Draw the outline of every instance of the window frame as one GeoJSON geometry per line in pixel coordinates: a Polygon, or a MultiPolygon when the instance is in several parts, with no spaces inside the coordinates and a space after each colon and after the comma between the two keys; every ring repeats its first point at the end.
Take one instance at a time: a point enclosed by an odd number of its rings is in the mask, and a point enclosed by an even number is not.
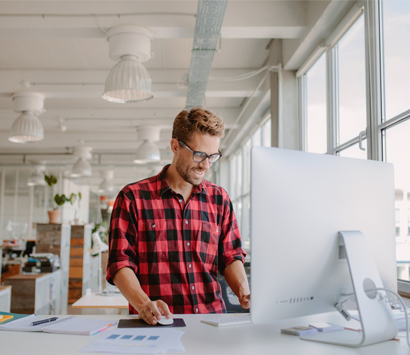
{"type": "MultiPolygon", "coordinates": [[[[326,52],[327,88],[327,124],[328,128],[327,135],[328,146],[327,154],[336,155],[341,151],[359,142],[359,136],[337,146],[338,105],[337,80],[337,49],[336,44],[358,19],[363,13],[364,17],[366,92],[366,133],[361,137],[366,139],[367,160],[386,161],[386,145],[385,134],[386,130],[404,122],[410,119],[410,109],[386,121],[385,94],[384,42],[383,5],[384,0],[368,1],[359,1],[354,4],[325,41],[326,52]]],[[[302,130],[300,139],[304,152],[306,147],[306,91],[306,87],[303,76],[315,62],[311,63],[312,53],[301,66],[297,73],[299,84],[299,120],[302,130]]],[[[398,280],[398,290],[410,294],[410,282],[398,280]]]]}
{"type": "MultiPolygon", "coordinates": [[[[246,146],[249,140],[250,146],[252,149],[252,139],[255,133],[260,129],[260,138],[261,146],[264,146],[263,128],[271,118],[270,114],[266,114],[263,118],[242,141],[238,148],[229,158],[229,163],[230,167],[235,164],[234,173],[231,168],[230,169],[229,188],[231,200],[234,207],[234,211],[236,215],[240,232],[241,232],[242,240],[245,243],[248,239],[250,243],[250,236],[248,232],[245,233],[244,228],[246,225],[244,217],[244,210],[248,215],[248,227],[250,224],[250,220],[249,216],[250,210],[245,207],[246,198],[250,196],[250,185],[247,189],[245,185],[246,180],[250,184],[250,180],[245,177],[249,172],[249,167],[246,163],[246,156],[245,152],[246,146]],[[238,194],[237,181],[237,177],[240,172],[242,182],[240,190],[238,194]],[[238,159],[238,157],[241,157],[241,172],[238,171],[238,165],[237,161],[234,163],[234,160],[238,159]],[[239,217],[237,213],[237,205],[239,202],[242,204],[241,213],[239,217]]],[[[243,242],[243,244],[244,249],[248,252],[250,252],[250,247],[245,247],[243,242]]]]}

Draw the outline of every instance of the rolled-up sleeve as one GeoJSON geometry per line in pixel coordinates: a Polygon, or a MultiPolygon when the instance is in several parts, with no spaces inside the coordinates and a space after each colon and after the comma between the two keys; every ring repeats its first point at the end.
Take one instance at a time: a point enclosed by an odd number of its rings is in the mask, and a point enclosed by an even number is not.
{"type": "Polygon", "coordinates": [[[107,269],[107,275],[106,279],[110,284],[114,285],[113,280],[114,275],[121,269],[125,267],[132,268],[136,274],[138,269],[136,248],[137,242],[137,223],[134,203],[126,196],[123,189],[118,195],[113,208],[110,225],[109,234],[109,255],[107,269]]]}
{"type": "Polygon", "coordinates": [[[245,264],[246,251],[242,248],[241,237],[237,221],[233,209],[232,203],[227,193],[224,200],[224,204],[222,220],[222,231],[219,242],[218,252],[219,256],[218,259],[219,261],[218,266],[219,272],[223,275],[226,267],[235,260],[240,260],[245,264]]]}

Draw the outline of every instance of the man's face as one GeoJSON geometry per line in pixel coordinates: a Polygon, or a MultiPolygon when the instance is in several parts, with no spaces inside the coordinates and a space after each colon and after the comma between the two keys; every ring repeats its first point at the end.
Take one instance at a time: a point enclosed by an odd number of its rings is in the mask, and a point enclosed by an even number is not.
{"type": "MultiPolygon", "coordinates": [[[[210,167],[209,160],[207,157],[202,163],[195,162],[193,159],[193,153],[181,145],[180,144],[176,156],[176,170],[183,179],[194,186],[200,185],[204,178],[205,174],[210,167]]],[[[217,137],[199,133],[194,131],[189,142],[183,142],[187,145],[194,151],[200,151],[209,155],[218,153],[220,139],[217,137]]]]}

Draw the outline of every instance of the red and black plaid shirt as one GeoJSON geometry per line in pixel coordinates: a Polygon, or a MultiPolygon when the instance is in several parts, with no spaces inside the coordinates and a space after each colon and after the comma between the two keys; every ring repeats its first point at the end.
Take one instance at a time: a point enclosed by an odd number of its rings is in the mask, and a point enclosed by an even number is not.
{"type": "MultiPolygon", "coordinates": [[[[242,249],[240,234],[230,198],[224,189],[205,180],[198,186],[194,187],[192,195],[186,203],[181,195],[174,192],[170,187],[166,179],[167,165],[158,175],[124,187],[117,197],[112,213],[109,236],[110,243],[107,277],[107,281],[112,284],[115,273],[123,267],[129,267],[134,270],[143,290],[151,300],[162,300],[167,303],[171,312],[175,314],[198,313],[225,313],[226,310],[217,276],[218,268],[222,275],[226,267],[235,260],[245,261],[246,252],[242,249]]],[[[138,313],[130,304],[130,313],[138,313]]]]}

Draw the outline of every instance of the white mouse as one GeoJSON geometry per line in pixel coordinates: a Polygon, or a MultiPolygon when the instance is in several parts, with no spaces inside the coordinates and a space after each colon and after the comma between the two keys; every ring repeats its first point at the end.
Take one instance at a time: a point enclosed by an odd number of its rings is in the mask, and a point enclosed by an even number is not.
{"type": "Polygon", "coordinates": [[[165,317],[163,317],[159,320],[157,320],[158,324],[163,325],[172,325],[174,321],[173,322],[173,318],[168,319],[165,317]]]}

